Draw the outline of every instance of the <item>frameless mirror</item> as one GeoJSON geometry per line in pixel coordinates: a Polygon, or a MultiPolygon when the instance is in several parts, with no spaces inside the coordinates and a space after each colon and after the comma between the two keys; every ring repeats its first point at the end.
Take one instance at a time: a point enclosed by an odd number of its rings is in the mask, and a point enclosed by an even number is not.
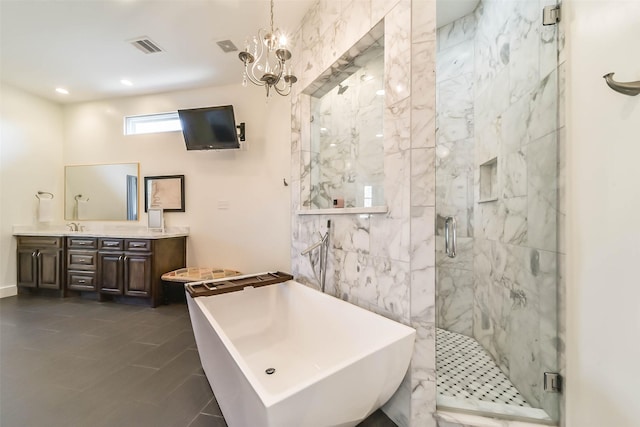
{"type": "Polygon", "coordinates": [[[310,209],[337,207],[370,207],[384,205],[384,161],[383,138],[384,92],[384,43],[383,26],[378,26],[335,64],[305,91],[311,96],[310,101],[311,192],[310,209]]]}
{"type": "Polygon", "coordinates": [[[122,163],[120,164],[81,165],[65,166],[65,220],[80,220],[103,221],[111,220],[120,221],[138,221],[139,202],[138,191],[139,163],[122,163]]]}

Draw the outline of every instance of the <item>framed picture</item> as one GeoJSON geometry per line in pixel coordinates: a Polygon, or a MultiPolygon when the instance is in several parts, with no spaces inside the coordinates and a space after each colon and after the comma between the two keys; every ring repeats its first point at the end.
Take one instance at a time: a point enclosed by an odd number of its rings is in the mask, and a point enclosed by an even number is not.
{"type": "Polygon", "coordinates": [[[159,208],[148,208],[148,229],[151,231],[159,231],[163,232],[164,228],[163,209],[159,208]]]}
{"type": "Polygon", "coordinates": [[[184,175],[170,175],[168,176],[156,176],[144,177],[145,203],[145,212],[148,212],[149,208],[159,208],[166,212],[185,212],[184,183],[184,175]]]}

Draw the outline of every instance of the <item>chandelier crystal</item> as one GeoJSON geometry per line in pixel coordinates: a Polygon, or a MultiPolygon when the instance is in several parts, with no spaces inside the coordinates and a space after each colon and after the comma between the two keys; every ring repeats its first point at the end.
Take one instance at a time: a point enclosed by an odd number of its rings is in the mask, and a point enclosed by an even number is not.
{"type": "Polygon", "coordinates": [[[292,74],[291,66],[288,62],[292,56],[290,51],[286,48],[287,44],[286,36],[278,29],[274,29],[274,17],[273,12],[274,0],[270,0],[270,30],[260,29],[258,35],[246,40],[244,50],[239,53],[239,58],[244,64],[242,86],[247,87],[247,80],[256,85],[265,87],[268,97],[271,93],[272,87],[279,95],[286,96],[290,94],[292,85],[297,82],[297,77],[292,74]]]}

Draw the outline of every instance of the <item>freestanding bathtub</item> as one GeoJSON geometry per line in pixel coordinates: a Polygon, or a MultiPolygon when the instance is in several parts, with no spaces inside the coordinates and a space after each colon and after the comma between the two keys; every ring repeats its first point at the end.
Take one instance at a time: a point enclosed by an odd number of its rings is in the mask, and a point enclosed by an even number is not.
{"type": "Polygon", "coordinates": [[[201,363],[229,427],[307,427],[354,426],[384,404],[397,389],[407,370],[413,349],[416,330],[290,280],[282,283],[212,296],[191,297],[187,292],[188,306],[201,363]]]}

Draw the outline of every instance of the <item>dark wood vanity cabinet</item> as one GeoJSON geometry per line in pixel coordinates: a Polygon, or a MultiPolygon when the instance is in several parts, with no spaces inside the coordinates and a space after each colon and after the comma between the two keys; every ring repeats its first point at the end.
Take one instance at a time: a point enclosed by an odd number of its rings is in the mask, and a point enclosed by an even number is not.
{"type": "Polygon", "coordinates": [[[151,297],[152,240],[111,239],[99,238],[99,245],[100,249],[98,256],[100,292],[106,294],[145,297],[151,297]]]}
{"type": "Polygon", "coordinates": [[[97,249],[97,238],[93,237],[67,237],[67,249],[66,253],[67,265],[66,284],[68,289],[80,291],[96,291],[97,249]]]}
{"type": "Polygon", "coordinates": [[[155,308],[162,300],[162,285],[161,276],[166,273],[186,266],[186,236],[147,239],[141,238],[87,236],[78,235],[70,236],[31,236],[17,235],[17,281],[20,290],[41,288],[59,290],[63,296],[69,291],[91,292],[98,295],[101,299],[112,299],[124,302],[145,301],[155,308]]]}
{"type": "Polygon", "coordinates": [[[101,294],[118,296],[147,298],[152,306],[157,306],[161,300],[161,277],[164,273],[186,266],[186,237],[181,237],[172,238],[154,239],[98,238],[98,290],[101,294]]]}
{"type": "Polygon", "coordinates": [[[59,290],[63,290],[63,237],[19,236],[17,243],[17,283],[18,287],[27,288],[38,288],[59,290]]]}

